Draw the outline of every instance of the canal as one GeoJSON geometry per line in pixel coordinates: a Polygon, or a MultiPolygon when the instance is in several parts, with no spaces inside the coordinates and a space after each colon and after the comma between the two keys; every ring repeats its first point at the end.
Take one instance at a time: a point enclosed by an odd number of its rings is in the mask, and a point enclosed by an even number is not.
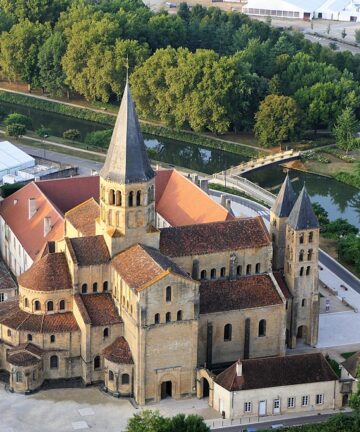
{"type": "MultiPolygon", "coordinates": [[[[224,170],[245,160],[244,157],[219,150],[211,149],[174,140],[144,135],[146,147],[152,148],[151,154],[152,158],[175,166],[179,166],[210,174],[224,170]]],[[[343,218],[360,228],[360,190],[331,179],[312,174],[290,171],[290,176],[295,189],[298,193],[305,183],[313,202],[317,202],[323,206],[329,214],[330,219],[343,218]]],[[[31,118],[34,131],[42,126],[49,128],[54,136],[61,136],[66,129],[78,129],[81,134],[81,140],[84,141],[87,133],[109,128],[109,126],[82,120],[66,116],[8,103],[1,103],[2,110],[7,114],[14,112],[25,114],[31,118]]],[[[248,179],[276,194],[287,173],[279,166],[265,168],[246,175],[248,179]]]]}

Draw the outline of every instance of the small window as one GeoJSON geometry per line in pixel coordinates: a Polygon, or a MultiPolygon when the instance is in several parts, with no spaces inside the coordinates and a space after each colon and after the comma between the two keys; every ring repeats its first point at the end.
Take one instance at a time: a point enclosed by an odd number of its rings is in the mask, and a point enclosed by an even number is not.
{"type": "Polygon", "coordinates": [[[211,279],[216,279],[216,269],[211,269],[211,279]]]}
{"type": "Polygon", "coordinates": [[[311,267],[309,266],[307,266],[306,271],[306,275],[310,275],[311,269],[311,267]]]}
{"type": "Polygon", "coordinates": [[[299,241],[301,245],[302,244],[304,243],[304,235],[302,232],[299,237],[299,241]]]}
{"type": "Polygon", "coordinates": [[[50,343],[55,343],[55,335],[51,335],[50,338],[50,343]]]}
{"type": "Polygon", "coordinates": [[[313,241],[313,232],[311,232],[313,231],[309,232],[309,236],[308,239],[309,243],[312,243],[313,241]]]}
{"type": "Polygon", "coordinates": [[[259,321],[258,334],[259,338],[260,337],[266,336],[266,320],[263,319],[259,321]]]}
{"type": "Polygon", "coordinates": [[[27,308],[29,305],[28,300],[26,297],[24,300],[24,306],[27,308]]]}
{"type": "Polygon", "coordinates": [[[300,270],[300,276],[303,276],[304,272],[304,267],[301,267],[300,270]]]}
{"type": "Polygon", "coordinates": [[[288,400],[287,407],[290,408],[295,408],[295,397],[289,397],[288,400]]]}
{"type": "Polygon", "coordinates": [[[299,256],[299,260],[301,263],[304,259],[304,250],[300,250],[299,256]]]}
{"type": "Polygon", "coordinates": [[[232,337],[232,325],[230,324],[226,324],[224,327],[224,341],[231,341],[232,337]]]}
{"type": "Polygon", "coordinates": [[[252,402],[245,402],[244,405],[244,412],[247,413],[251,413],[252,411],[252,402]]]}
{"type": "Polygon", "coordinates": [[[94,282],[93,285],[93,291],[95,294],[98,290],[98,287],[97,282],[94,282]]]}
{"type": "Polygon", "coordinates": [[[221,278],[225,278],[226,274],[226,268],[224,267],[222,267],[220,272],[220,276],[221,278]]]}
{"type": "Polygon", "coordinates": [[[101,364],[100,360],[100,356],[96,356],[94,359],[94,370],[100,369],[100,364],[101,364]]]}
{"type": "Polygon", "coordinates": [[[47,306],[47,311],[52,311],[54,310],[53,301],[48,301],[47,306]]]}
{"type": "Polygon", "coordinates": [[[114,381],[114,375],[113,371],[110,370],[109,373],[109,381],[114,381]]]}
{"type": "Polygon", "coordinates": [[[154,322],[155,324],[159,324],[160,322],[160,314],[158,313],[156,313],[154,318],[154,322]]]}
{"type": "Polygon", "coordinates": [[[58,367],[58,357],[55,355],[54,355],[50,357],[50,368],[53,369],[57,369],[58,367]]]}
{"type": "Polygon", "coordinates": [[[251,264],[248,264],[246,268],[246,274],[249,275],[251,274],[251,264]]]}
{"type": "Polygon", "coordinates": [[[109,329],[107,328],[106,327],[103,331],[103,337],[106,338],[109,336],[109,329]]]}
{"type": "Polygon", "coordinates": [[[242,267],[243,266],[239,265],[237,267],[237,276],[241,276],[242,274],[242,267]]]}
{"type": "Polygon", "coordinates": [[[201,273],[200,278],[201,276],[201,280],[205,280],[207,278],[207,274],[206,270],[202,270],[201,273]]]}
{"type": "Polygon", "coordinates": [[[182,312],[180,309],[177,313],[177,321],[181,321],[182,319],[182,312]]]}
{"type": "Polygon", "coordinates": [[[35,311],[39,311],[41,310],[41,306],[40,301],[36,300],[34,303],[34,305],[35,311]]]}
{"type": "Polygon", "coordinates": [[[305,307],[306,303],[306,299],[302,299],[301,306],[304,307],[305,307]]]}
{"type": "Polygon", "coordinates": [[[322,394],[317,394],[315,400],[316,405],[324,404],[323,403],[324,399],[324,395],[322,394]]]}
{"type": "Polygon", "coordinates": [[[103,291],[106,292],[108,291],[108,281],[104,281],[103,284],[103,291]]]}
{"type": "Polygon", "coordinates": [[[11,331],[9,328],[7,331],[7,336],[10,337],[11,337],[11,331]]]}
{"type": "Polygon", "coordinates": [[[121,206],[122,204],[122,196],[121,191],[116,191],[116,206],[121,206]]]}
{"type": "Polygon", "coordinates": [[[121,377],[121,384],[125,385],[128,384],[129,384],[130,380],[129,374],[123,374],[121,377]]]}
{"type": "Polygon", "coordinates": [[[169,287],[166,287],[166,302],[171,302],[172,294],[171,290],[171,286],[167,286],[169,287]]]}
{"type": "Polygon", "coordinates": [[[141,205],[141,191],[137,191],[136,200],[136,205],[139,206],[141,205]]]}
{"type": "Polygon", "coordinates": [[[32,335],[30,334],[27,335],[27,340],[30,341],[32,341],[32,335]]]}
{"type": "Polygon", "coordinates": [[[307,394],[306,396],[302,396],[302,406],[308,406],[309,404],[309,397],[307,394]]]}
{"type": "Polygon", "coordinates": [[[256,265],[256,270],[255,270],[257,274],[259,274],[261,270],[261,265],[262,264],[258,263],[256,265]]]}
{"type": "Polygon", "coordinates": [[[65,300],[61,300],[59,304],[59,309],[61,310],[65,310],[65,300]]]}
{"type": "Polygon", "coordinates": [[[16,374],[16,382],[22,382],[22,373],[21,371],[17,371],[16,374]]]}
{"type": "Polygon", "coordinates": [[[166,314],[166,322],[170,322],[171,320],[171,314],[172,313],[168,312],[166,314]]]}
{"type": "Polygon", "coordinates": [[[307,256],[308,261],[311,261],[313,256],[313,249],[309,249],[308,252],[308,258],[307,256]]]}
{"type": "Polygon", "coordinates": [[[82,283],[82,287],[81,290],[82,294],[86,294],[87,292],[87,285],[85,282],[83,285],[82,283]]]}
{"type": "Polygon", "coordinates": [[[132,191],[129,193],[128,200],[128,205],[129,207],[133,207],[133,203],[134,193],[132,191]]]}

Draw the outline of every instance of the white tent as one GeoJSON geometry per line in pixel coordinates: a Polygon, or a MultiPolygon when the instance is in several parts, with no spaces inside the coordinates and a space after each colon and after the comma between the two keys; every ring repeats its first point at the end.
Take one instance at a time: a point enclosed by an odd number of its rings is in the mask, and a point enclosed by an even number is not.
{"type": "Polygon", "coordinates": [[[310,19],[314,17],[315,10],[325,1],[323,0],[276,0],[272,1],[264,0],[249,0],[243,9],[243,12],[250,15],[267,16],[283,18],[289,18],[302,19],[306,18],[310,19]]]}
{"type": "Polygon", "coordinates": [[[8,174],[14,174],[18,171],[22,169],[29,168],[35,166],[35,159],[30,156],[24,152],[14,145],[7,141],[2,141],[4,142],[0,142],[0,181],[2,181],[3,177],[8,174]]]}

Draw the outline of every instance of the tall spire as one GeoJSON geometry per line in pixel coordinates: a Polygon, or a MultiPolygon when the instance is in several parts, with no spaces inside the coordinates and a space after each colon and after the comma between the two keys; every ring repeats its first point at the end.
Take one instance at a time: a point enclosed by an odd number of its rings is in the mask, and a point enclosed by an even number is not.
{"type": "Polygon", "coordinates": [[[279,217],[288,217],[295,203],[296,199],[296,195],[291,184],[290,180],[288,175],[287,175],[282,185],[275,202],[271,209],[274,214],[279,217]]]}
{"type": "Polygon", "coordinates": [[[289,226],[296,230],[318,228],[319,224],[316,216],[313,209],[310,199],[306,190],[305,186],[304,186],[291,212],[287,221],[289,226]]]}
{"type": "Polygon", "coordinates": [[[113,181],[119,183],[140,183],[149,181],[154,175],[147,155],[143,138],[140,129],[139,123],[131,93],[127,76],[124,92],[120,107],[104,166],[100,171],[100,175],[103,179],[113,181]]]}

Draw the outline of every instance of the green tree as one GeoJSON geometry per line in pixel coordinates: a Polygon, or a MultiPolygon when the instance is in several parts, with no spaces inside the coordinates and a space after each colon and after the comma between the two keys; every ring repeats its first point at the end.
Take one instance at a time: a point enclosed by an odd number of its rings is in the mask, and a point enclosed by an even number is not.
{"type": "Polygon", "coordinates": [[[328,215],[328,213],[318,202],[314,202],[312,206],[315,214],[318,220],[320,227],[321,230],[323,230],[330,222],[328,215]]]}
{"type": "Polygon", "coordinates": [[[23,135],[26,133],[26,129],[24,125],[23,124],[19,124],[13,123],[14,124],[9,124],[6,128],[6,134],[9,136],[13,136],[18,137],[23,135]]]}
{"type": "Polygon", "coordinates": [[[360,43],[360,29],[356,29],[355,32],[355,39],[357,43],[360,43]]]}
{"type": "Polygon", "coordinates": [[[55,22],[61,11],[66,9],[70,2],[69,0],[28,0],[0,0],[0,7],[8,16],[17,21],[21,21],[27,19],[33,22],[44,22],[46,21],[55,22]]]}
{"type": "Polygon", "coordinates": [[[12,113],[7,116],[4,121],[5,125],[19,124],[24,126],[27,130],[32,128],[32,122],[30,118],[29,117],[22,114],[16,113],[12,113]]]}
{"type": "MultiPolygon", "coordinates": [[[[354,265],[357,271],[360,272],[360,238],[355,235],[350,235],[340,239],[338,243],[338,249],[339,257],[348,263],[354,265]]],[[[359,402],[359,410],[360,408],[360,400],[359,402]]]]}
{"type": "Polygon", "coordinates": [[[340,218],[337,219],[331,222],[324,228],[323,232],[325,237],[340,238],[345,237],[351,235],[356,235],[359,231],[354,225],[350,224],[347,220],[340,218]]]}
{"type": "Polygon", "coordinates": [[[97,147],[106,148],[108,147],[110,142],[113,130],[112,129],[108,129],[106,130],[96,131],[88,133],[85,138],[85,141],[86,145],[93,147],[97,147]]]}
{"type": "Polygon", "coordinates": [[[209,432],[210,428],[205,424],[202,418],[197,415],[190,415],[186,416],[183,414],[179,414],[171,418],[169,432],[209,432]]]}
{"type": "Polygon", "coordinates": [[[334,134],[336,139],[336,143],[338,147],[346,151],[346,154],[357,145],[355,135],[358,130],[359,124],[352,109],[346,107],[338,117],[335,125],[334,126],[334,134]]]}
{"type": "Polygon", "coordinates": [[[126,432],[168,432],[170,429],[170,423],[169,419],[162,417],[158,411],[143,410],[138,414],[134,415],[128,422],[126,432]]]}
{"type": "Polygon", "coordinates": [[[256,121],[254,131],[262,146],[266,147],[279,145],[283,142],[288,141],[296,135],[296,129],[298,125],[298,121],[299,115],[296,103],[291,97],[274,95],[268,95],[260,105],[259,111],[256,114],[255,119],[256,121]]]}
{"type": "Polygon", "coordinates": [[[79,140],[81,136],[80,131],[76,129],[69,129],[63,132],[63,138],[71,140],[79,140]]]}

